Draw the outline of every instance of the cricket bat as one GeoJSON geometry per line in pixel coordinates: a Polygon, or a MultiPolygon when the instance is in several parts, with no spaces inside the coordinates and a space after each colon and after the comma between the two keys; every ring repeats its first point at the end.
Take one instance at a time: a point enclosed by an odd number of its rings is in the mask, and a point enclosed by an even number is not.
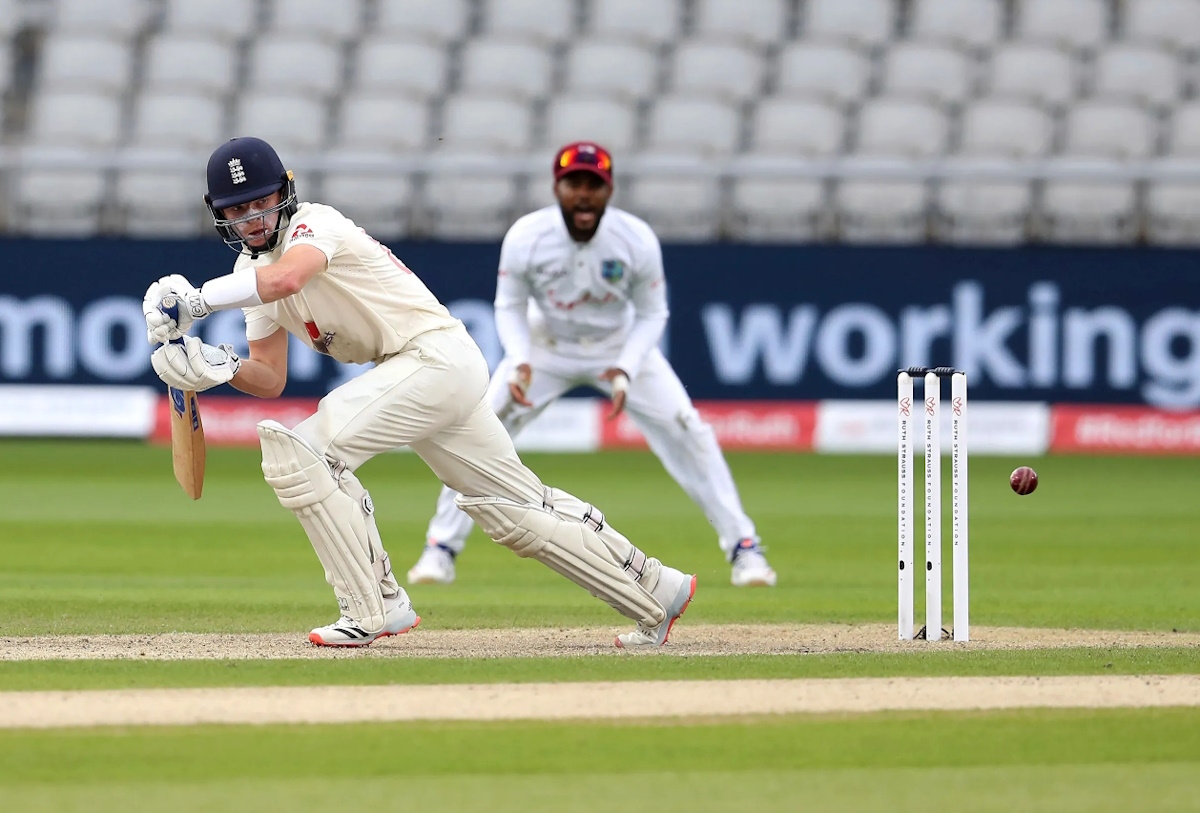
{"type": "MultiPolygon", "coordinates": [[[[172,459],[175,478],[186,493],[194,500],[200,499],[205,475],[206,451],[203,426],[195,392],[168,387],[172,444],[172,459]]],[[[168,296],[163,299],[161,306],[164,313],[178,323],[178,301],[174,296],[168,296]]],[[[175,339],[173,343],[183,344],[182,339],[175,339]]]]}

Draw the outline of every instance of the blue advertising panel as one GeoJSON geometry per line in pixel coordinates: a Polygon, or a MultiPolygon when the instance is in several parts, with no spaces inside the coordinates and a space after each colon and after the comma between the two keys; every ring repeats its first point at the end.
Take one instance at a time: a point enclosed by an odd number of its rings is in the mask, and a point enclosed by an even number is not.
{"type": "MultiPolygon", "coordinates": [[[[672,315],[664,347],[693,397],[707,399],[886,398],[892,394],[897,366],[953,365],[969,372],[973,397],[985,399],[1141,403],[1176,409],[1200,407],[1200,254],[1184,250],[1034,248],[998,249],[698,245],[664,247],[672,315]]],[[[139,300],[150,281],[167,273],[181,273],[196,284],[230,270],[235,255],[217,241],[60,241],[0,240],[7,263],[0,281],[0,383],[153,383],[139,300]]],[[[468,326],[493,365],[501,354],[491,314],[498,244],[391,243],[393,249],[468,326]]],[[[353,373],[295,342],[288,395],[318,395],[353,373]]],[[[241,314],[229,311],[207,319],[198,332],[209,342],[244,343],[241,314]]]]}

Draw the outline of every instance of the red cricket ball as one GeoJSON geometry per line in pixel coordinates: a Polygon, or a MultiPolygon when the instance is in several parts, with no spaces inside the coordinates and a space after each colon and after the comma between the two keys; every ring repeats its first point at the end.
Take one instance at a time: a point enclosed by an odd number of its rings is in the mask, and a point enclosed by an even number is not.
{"type": "Polygon", "coordinates": [[[1019,495],[1027,495],[1031,493],[1036,489],[1038,482],[1038,475],[1031,467],[1023,466],[1014,470],[1010,476],[1010,485],[1013,491],[1019,495]]]}

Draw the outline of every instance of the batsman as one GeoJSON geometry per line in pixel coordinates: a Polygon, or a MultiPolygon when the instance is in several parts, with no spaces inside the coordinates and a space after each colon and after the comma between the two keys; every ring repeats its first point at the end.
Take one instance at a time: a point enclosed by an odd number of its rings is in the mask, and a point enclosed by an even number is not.
{"type": "Polygon", "coordinates": [[[170,386],[200,392],[225,383],[258,398],[277,398],[286,386],[289,333],[340,362],[374,366],[325,395],[314,414],[291,429],[269,419],[258,424],[263,475],[283,506],[295,514],[321,563],[341,611],[336,622],[311,630],[309,641],[320,646],[366,646],[378,638],[407,632],[420,622],[406,591],[397,583],[375,522],[373,500],[354,472],[376,454],[407,446],[422,458],[444,485],[458,493],[456,505],[498,543],[559,573],[637,624],[616,639],[618,648],[660,647],[695,594],[696,579],[649,556],[612,527],[599,509],[561,490],[547,486],[519,459],[509,435],[485,398],[489,380],[486,361],[463,327],[393,253],[332,207],[298,200],[293,178],[271,146],[258,138],[235,138],[219,146],[208,160],[206,201],[221,239],[239,254],[232,272],[195,287],[179,274],[163,277],[148,287],[143,305],[155,372],[170,386]],[[186,333],[195,322],[214,312],[235,307],[244,310],[249,353],[243,360],[227,345],[213,347],[186,333]],[[182,302],[176,321],[162,312],[161,300],[170,295],[182,302]]]}

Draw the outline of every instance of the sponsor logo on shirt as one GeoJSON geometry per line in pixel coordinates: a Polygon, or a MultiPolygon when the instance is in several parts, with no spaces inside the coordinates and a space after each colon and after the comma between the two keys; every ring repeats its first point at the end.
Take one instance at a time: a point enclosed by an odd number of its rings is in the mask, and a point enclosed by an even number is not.
{"type": "Polygon", "coordinates": [[[336,334],[332,332],[322,332],[314,321],[306,321],[305,327],[311,341],[313,348],[324,354],[329,354],[329,348],[336,334]]]}
{"type": "Polygon", "coordinates": [[[601,267],[601,275],[604,280],[613,284],[619,283],[623,279],[625,272],[625,266],[622,261],[613,259],[614,260],[603,260],[601,267]]]}
{"type": "Polygon", "coordinates": [[[291,240],[295,240],[301,237],[313,237],[314,234],[310,228],[304,223],[299,223],[291,235],[291,240]]]}

